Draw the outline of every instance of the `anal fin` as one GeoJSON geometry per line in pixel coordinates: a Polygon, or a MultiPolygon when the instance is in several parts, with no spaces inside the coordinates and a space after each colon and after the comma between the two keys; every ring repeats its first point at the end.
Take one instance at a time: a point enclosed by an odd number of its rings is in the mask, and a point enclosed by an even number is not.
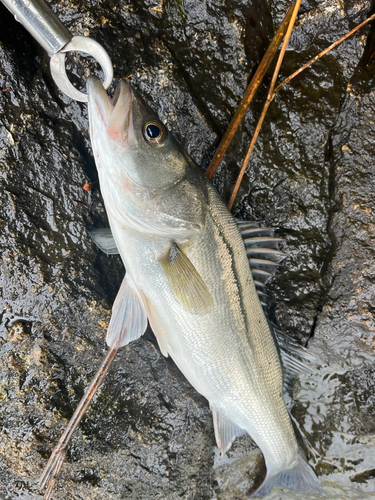
{"type": "Polygon", "coordinates": [[[211,408],[213,419],[214,429],[216,441],[218,447],[221,451],[221,455],[222,455],[229,450],[235,438],[246,434],[246,431],[240,428],[234,424],[229,420],[221,415],[212,407],[211,408]]]}
{"type": "Polygon", "coordinates": [[[107,333],[106,341],[109,347],[114,347],[119,348],[138,338],[143,335],[147,327],[147,317],[138,292],[131,284],[127,276],[125,276],[122,283],[113,305],[111,318],[107,333]]]}

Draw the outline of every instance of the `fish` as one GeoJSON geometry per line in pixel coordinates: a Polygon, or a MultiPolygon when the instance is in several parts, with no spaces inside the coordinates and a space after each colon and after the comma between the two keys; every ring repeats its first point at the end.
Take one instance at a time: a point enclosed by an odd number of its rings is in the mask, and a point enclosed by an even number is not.
{"type": "Polygon", "coordinates": [[[300,449],[284,399],[284,380],[289,378],[280,360],[284,352],[284,365],[291,370],[303,363],[293,359],[293,341],[288,342],[269,322],[260,299],[269,269],[281,254],[276,248],[277,239],[270,236],[270,229],[261,229],[255,224],[236,221],[224,204],[215,188],[155,114],[125,80],[119,81],[112,102],[98,78],[91,76],[88,81],[90,136],[110,229],[92,229],[91,236],[101,249],[110,254],[119,253],[127,270],[114,303],[106,340],[109,346],[118,348],[142,336],[149,322],[164,356],[170,356],[193,387],[208,400],[212,413],[216,442],[223,455],[228,450],[236,437],[248,433],[262,451],[266,465],[266,477],[253,496],[262,497],[268,494],[273,486],[281,486],[300,491],[321,492],[320,482],[300,449]],[[254,248],[254,241],[271,241],[271,248],[254,248]],[[249,255],[255,267],[254,278],[249,265],[249,255]]]}

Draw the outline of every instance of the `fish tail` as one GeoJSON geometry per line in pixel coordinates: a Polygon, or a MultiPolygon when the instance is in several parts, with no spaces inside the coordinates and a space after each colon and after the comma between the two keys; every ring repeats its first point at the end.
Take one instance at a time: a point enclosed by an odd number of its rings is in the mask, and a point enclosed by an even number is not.
{"type": "Polygon", "coordinates": [[[292,468],[284,470],[272,476],[267,475],[263,483],[250,497],[261,498],[269,494],[273,486],[284,487],[295,491],[304,492],[310,492],[318,494],[322,492],[322,488],[320,482],[312,468],[308,464],[303,456],[299,454],[297,464],[292,468]]]}

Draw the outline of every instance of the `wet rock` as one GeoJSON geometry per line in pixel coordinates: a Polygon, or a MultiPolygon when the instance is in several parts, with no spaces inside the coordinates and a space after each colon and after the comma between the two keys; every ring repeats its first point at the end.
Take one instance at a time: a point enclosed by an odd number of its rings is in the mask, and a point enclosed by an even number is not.
{"type": "Polygon", "coordinates": [[[330,343],[330,356],[334,353],[337,361],[350,368],[374,363],[375,342],[373,318],[374,310],[374,250],[373,246],[374,234],[374,223],[372,186],[374,179],[373,157],[374,151],[374,105],[373,76],[365,69],[359,69],[349,83],[347,93],[331,135],[331,164],[333,180],[332,199],[332,215],[330,219],[329,229],[333,243],[333,254],[327,272],[327,278],[330,285],[324,307],[317,326],[318,337],[315,343],[322,347],[324,343],[330,343]]]}
{"type": "MultiPolygon", "coordinates": [[[[272,313],[284,331],[309,344],[328,367],[297,387],[294,414],[307,438],[321,454],[315,463],[323,478],[326,498],[364,498],[373,491],[373,424],[374,298],[373,203],[374,119],[373,64],[363,56],[367,31],[358,34],[297,78],[274,99],[235,205],[236,214],[280,229],[289,258],[270,287],[274,302],[272,313]]],[[[89,143],[86,107],[57,92],[48,70],[48,57],[1,5],[0,14],[0,245],[1,249],[0,342],[0,498],[39,498],[37,480],[54,446],[106,351],[104,340],[112,303],[124,274],[120,258],[104,256],[94,247],[84,228],[88,225],[105,226],[107,222],[98,185],[85,192],[81,186],[97,177],[89,143]]],[[[151,331],[121,351],[72,443],[56,487],[56,498],[205,499],[243,499],[265,472],[259,452],[248,437],[239,438],[224,460],[215,455],[213,430],[207,402],[193,390],[171,361],[162,357],[151,331]]],[[[106,47],[114,62],[116,77],[125,77],[138,89],[201,167],[206,169],[216,145],[272,35],[288,6],[287,1],[168,1],[74,2],[66,0],[50,4],[73,34],[90,35],[106,47]]],[[[285,76],[363,20],[371,3],[319,1],[305,1],[282,71],[285,76]]],[[[261,107],[266,86],[262,88],[214,180],[223,198],[227,200],[261,107]]],[[[92,62],[78,56],[67,60],[72,79],[80,87],[92,62]]]]}

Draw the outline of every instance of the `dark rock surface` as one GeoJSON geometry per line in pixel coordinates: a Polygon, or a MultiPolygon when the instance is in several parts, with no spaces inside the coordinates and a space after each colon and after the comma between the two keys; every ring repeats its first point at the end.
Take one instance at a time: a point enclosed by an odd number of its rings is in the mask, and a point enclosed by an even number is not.
{"type": "MultiPolygon", "coordinates": [[[[280,228],[289,257],[270,287],[275,305],[272,311],[284,331],[309,344],[330,367],[313,380],[300,382],[294,414],[319,453],[316,469],[336,482],[325,498],[364,498],[374,492],[374,408],[375,322],[374,207],[375,101],[371,38],[368,27],[311,67],[280,93],[271,107],[242,186],[235,210],[241,216],[280,228]]],[[[106,349],[104,339],[111,306],[125,272],[118,257],[107,257],[96,249],[85,231],[87,225],[106,226],[106,218],[97,183],[91,192],[82,190],[83,183],[97,179],[89,142],[86,105],[74,102],[57,91],[51,78],[46,54],[0,5],[0,380],[0,498],[41,498],[36,482],[50,453],[94,373],[106,349]]],[[[163,357],[151,332],[122,350],[72,442],[56,488],[55,499],[242,499],[264,473],[261,458],[248,436],[237,441],[226,462],[215,455],[211,415],[205,400],[195,392],[170,360],[163,357]]],[[[240,0],[216,1],[187,0],[101,1],[77,2],[65,0],[50,5],[74,34],[90,35],[106,48],[114,61],[116,78],[125,77],[138,89],[201,167],[205,169],[253,71],[289,4],[285,1],[240,0]]],[[[370,2],[304,1],[282,72],[285,76],[363,20],[371,8],[370,2]]],[[[265,86],[257,97],[214,180],[221,195],[227,199],[261,107],[265,86]]],[[[94,64],[79,57],[68,59],[73,81],[82,85],[87,68],[94,64]]]]}

